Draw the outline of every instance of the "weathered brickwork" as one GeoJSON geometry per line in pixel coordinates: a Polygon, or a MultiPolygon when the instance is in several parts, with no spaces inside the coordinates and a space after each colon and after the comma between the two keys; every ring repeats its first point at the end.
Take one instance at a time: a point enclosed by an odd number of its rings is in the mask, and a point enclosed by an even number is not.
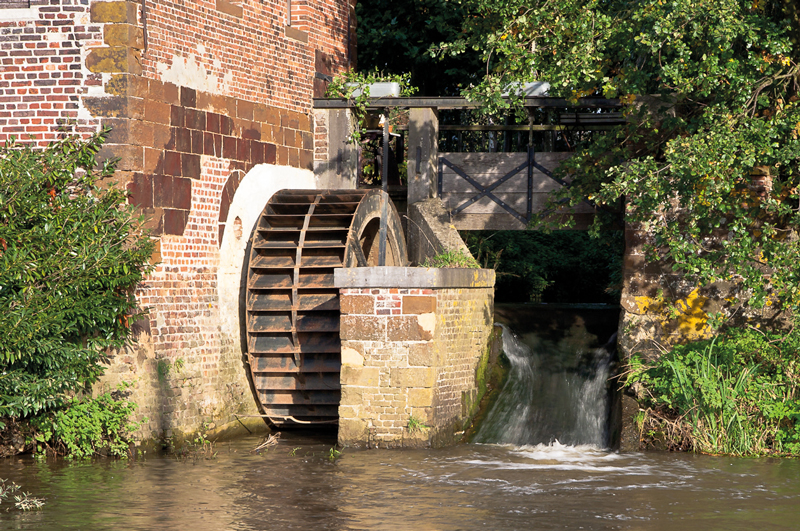
{"type": "Polygon", "coordinates": [[[442,445],[451,442],[456,432],[463,429],[477,393],[475,377],[477,367],[493,323],[493,287],[473,288],[417,289],[385,288],[344,288],[340,290],[342,358],[339,442],[345,445],[386,447],[442,445]]]}
{"type": "Polygon", "coordinates": [[[5,142],[11,135],[27,141],[31,136],[38,142],[45,143],[56,139],[65,132],[90,133],[96,129],[100,121],[83,111],[81,97],[91,90],[102,86],[102,76],[89,70],[83,63],[83,54],[86,48],[103,45],[103,26],[90,22],[88,3],[81,0],[64,0],[57,2],[46,0],[31,0],[31,9],[0,9],[0,63],[3,67],[0,82],[0,142],[5,142]]]}
{"type": "Polygon", "coordinates": [[[330,0],[296,3],[289,22],[286,0],[121,1],[77,0],[31,0],[31,9],[0,10],[0,143],[12,135],[42,145],[67,133],[89,134],[106,125],[112,129],[100,157],[119,157],[115,181],[129,191],[129,200],[149,218],[148,227],[157,244],[154,272],[137,292],[141,307],[149,310],[148,318],[137,323],[138,344],[116,355],[100,388],[112,388],[122,381],[134,383],[129,392],[140,405],[139,415],[150,419],[141,434],[146,437],[166,436],[232,422],[234,413],[256,413],[238,340],[221,333],[219,293],[220,246],[226,231],[235,229],[239,240],[248,238],[250,227],[226,227],[229,213],[239,186],[253,168],[268,166],[313,169],[314,131],[311,98],[324,92],[328,79],[352,65],[355,21],[352,0],[330,0]]]}

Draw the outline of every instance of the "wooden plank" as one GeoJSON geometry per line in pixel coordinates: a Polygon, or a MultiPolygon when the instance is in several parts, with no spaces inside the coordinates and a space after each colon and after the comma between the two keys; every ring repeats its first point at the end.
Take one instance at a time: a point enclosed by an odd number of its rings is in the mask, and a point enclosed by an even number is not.
{"type": "MultiPolygon", "coordinates": [[[[454,174],[445,175],[442,181],[442,188],[443,194],[454,193],[471,193],[474,195],[479,193],[478,189],[464,179],[454,174]]],[[[496,195],[498,193],[521,192],[527,193],[527,175],[523,173],[522,175],[513,177],[490,192],[496,195]]],[[[533,182],[533,192],[548,192],[559,189],[562,185],[556,181],[539,172],[535,172],[533,182]]],[[[487,188],[504,176],[501,174],[468,174],[472,178],[483,186],[487,188]]]]}
{"type": "Polygon", "coordinates": [[[316,312],[312,311],[308,313],[298,312],[297,316],[296,327],[298,331],[319,332],[339,332],[339,312],[316,312]]]}
{"type": "MultiPolygon", "coordinates": [[[[502,207],[487,197],[484,197],[466,208],[462,213],[502,213],[506,212],[502,207]]],[[[527,193],[500,193],[495,195],[500,199],[523,215],[526,215],[527,201],[527,193]]],[[[444,194],[441,199],[444,205],[447,210],[453,210],[474,196],[476,194],[444,194]]],[[[532,209],[534,213],[545,208],[549,197],[549,193],[533,193],[532,209]]],[[[568,212],[594,214],[594,209],[586,203],[581,203],[572,209],[564,209],[565,213],[568,212]]]]}
{"type": "Polygon", "coordinates": [[[303,394],[298,392],[288,391],[276,391],[268,393],[260,392],[259,394],[261,403],[265,405],[274,404],[288,405],[292,404],[303,405],[338,405],[340,401],[341,391],[319,391],[312,394],[303,394]]]}
{"type": "Polygon", "coordinates": [[[248,331],[255,332],[263,332],[274,331],[279,332],[290,331],[292,327],[291,311],[287,312],[278,312],[252,313],[248,321],[248,331]]]}
{"type": "Polygon", "coordinates": [[[251,364],[253,371],[259,373],[269,373],[273,372],[284,373],[295,373],[338,372],[342,366],[338,356],[313,355],[305,354],[299,368],[295,363],[293,356],[255,356],[251,364]]]}
{"type": "MultiPolygon", "coordinates": [[[[453,218],[453,225],[459,230],[525,230],[526,226],[508,214],[459,214],[453,218]]],[[[594,218],[594,214],[575,214],[576,226],[569,230],[587,230],[594,218]]]]}
{"type": "Polygon", "coordinates": [[[248,292],[247,297],[247,309],[255,311],[290,311],[292,307],[291,292],[287,290],[285,291],[272,291],[248,292]]]}
{"type": "MultiPolygon", "coordinates": [[[[289,354],[293,353],[295,347],[290,333],[278,335],[269,334],[248,333],[248,351],[254,355],[261,353],[284,353],[289,354]]],[[[304,333],[298,334],[299,349],[301,353],[339,353],[341,346],[338,331],[330,333],[304,333]]]]}
{"type": "Polygon", "coordinates": [[[248,288],[253,289],[268,289],[291,288],[293,284],[293,274],[292,270],[264,270],[270,272],[265,274],[260,274],[256,273],[257,270],[251,270],[248,282],[248,288]]]}
{"type": "MultiPolygon", "coordinates": [[[[264,406],[264,410],[265,414],[275,416],[275,422],[281,422],[284,420],[279,417],[286,417],[290,416],[295,418],[302,419],[310,417],[315,421],[322,420],[327,420],[326,417],[330,420],[334,420],[338,419],[338,405],[320,405],[316,406],[306,405],[276,405],[274,406],[264,406]]],[[[288,421],[290,425],[292,421],[288,421]]]]}
{"type": "Polygon", "coordinates": [[[298,293],[299,303],[299,310],[306,311],[311,310],[324,311],[339,311],[339,301],[338,294],[334,293],[306,293],[302,291],[298,293]]]}
{"type": "Polygon", "coordinates": [[[339,375],[330,373],[294,374],[274,375],[266,375],[260,373],[254,375],[254,384],[257,390],[340,390],[339,375]]]}

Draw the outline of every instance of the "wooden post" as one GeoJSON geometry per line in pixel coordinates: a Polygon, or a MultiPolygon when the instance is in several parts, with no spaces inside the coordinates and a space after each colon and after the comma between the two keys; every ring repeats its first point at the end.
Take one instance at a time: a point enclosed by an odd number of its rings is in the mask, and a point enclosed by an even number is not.
{"type": "Polygon", "coordinates": [[[409,139],[407,157],[408,193],[408,205],[437,196],[438,142],[439,127],[437,110],[432,108],[412,108],[410,112],[409,125],[409,139]]]}

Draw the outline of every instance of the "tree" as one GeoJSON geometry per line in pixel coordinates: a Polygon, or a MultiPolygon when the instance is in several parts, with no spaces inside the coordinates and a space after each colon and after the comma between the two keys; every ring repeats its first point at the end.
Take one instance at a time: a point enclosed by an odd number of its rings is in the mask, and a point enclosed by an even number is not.
{"type": "Polygon", "coordinates": [[[573,175],[572,185],[555,194],[552,203],[591,200],[604,209],[625,213],[627,221],[646,229],[652,237],[649,247],[650,258],[666,260],[689,280],[703,286],[720,280],[736,284],[738,301],[756,307],[775,302],[788,308],[800,307],[800,241],[797,236],[800,174],[800,103],[798,99],[798,9],[790,0],[465,0],[466,9],[475,15],[464,21],[464,38],[438,46],[437,53],[452,57],[477,48],[491,68],[485,80],[465,92],[468,97],[485,101],[489,112],[510,105],[498,96],[512,83],[540,79],[552,83],[551,95],[573,99],[597,96],[620,99],[628,123],[580,146],[560,171],[573,175]]]}
{"type": "Polygon", "coordinates": [[[74,393],[88,389],[102,373],[107,350],[122,347],[130,336],[130,325],[138,312],[133,289],[148,271],[152,245],[147,235],[142,233],[138,219],[127,205],[125,192],[115,187],[100,188],[99,182],[113,174],[113,162],[97,167],[95,156],[109,131],[104,131],[83,142],[75,137],[59,141],[42,150],[11,142],[0,151],[0,338],[0,417],[26,417],[64,405],[74,393]]]}
{"type": "Polygon", "coordinates": [[[438,61],[427,52],[431,45],[444,41],[450,42],[460,37],[462,22],[469,16],[463,3],[444,0],[414,0],[403,2],[387,0],[377,0],[372,2],[358,2],[356,9],[358,20],[358,63],[360,70],[365,71],[376,69],[387,74],[411,74],[411,85],[419,88],[421,95],[428,96],[454,95],[471,82],[478,80],[482,72],[482,64],[476,52],[466,53],[461,56],[438,61]]]}

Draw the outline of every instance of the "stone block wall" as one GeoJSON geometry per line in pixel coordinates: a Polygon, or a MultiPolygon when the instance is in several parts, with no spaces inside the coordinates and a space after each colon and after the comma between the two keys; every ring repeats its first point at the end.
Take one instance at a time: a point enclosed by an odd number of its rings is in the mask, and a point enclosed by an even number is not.
{"type": "Polygon", "coordinates": [[[715,333],[709,322],[713,314],[720,313],[727,317],[732,324],[743,326],[748,322],[762,323],[772,328],[786,328],[790,326],[791,316],[768,305],[760,309],[747,308],[729,301],[742,296],[739,286],[734,282],[718,282],[700,286],[674,271],[668,259],[650,263],[645,255],[646,245],[655,245],[652,235],[640,227],[628,224],[625,229],[625,250],[623,260],[623,278],[618,346],[623,360],[638,352],[649,359],[656,359],[673,345],[710,338],[715,333]]]}
{"type": "Polygon", "coordinates": [[[348,446],[391,447],[439,446],[452,442],[471,417],[477,394],[476,372],[493,324],[493,299],[494,271],[488,270],[401,268],[386,267],[345,269],[336,271],[336,285],[340,287],[342,359],[339,443],[348,446]]]}

